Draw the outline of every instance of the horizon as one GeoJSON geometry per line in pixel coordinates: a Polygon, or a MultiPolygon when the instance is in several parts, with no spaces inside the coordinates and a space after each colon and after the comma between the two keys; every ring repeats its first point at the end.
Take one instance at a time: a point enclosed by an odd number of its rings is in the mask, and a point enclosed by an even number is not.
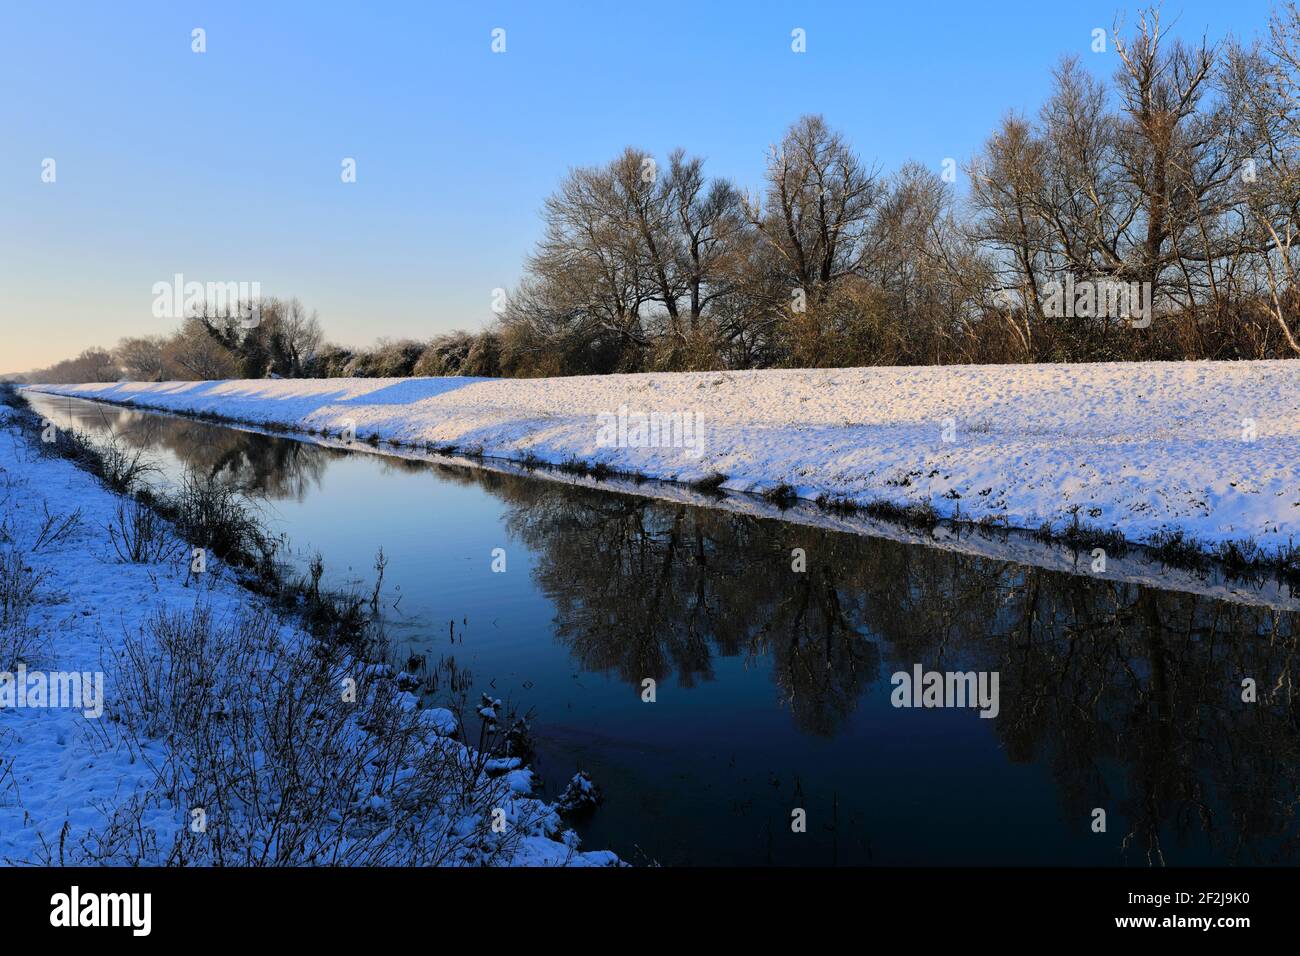
{"type": "MultiPolygon", "coordinates": [[[[802,114],[819,113],[886,176],[911,159],[935,170],[951,157],[961,169],[1007,112],[1036,115],[1059,58],[1076,53],[1089,73],[1109,81],[1119,58],[1090,50],[1093,29],[1109,29],[1123,9],[1107,2],[1045,13],[1024,2],[1007,11],[946,10],[924,35],[908,29],[907,11],[871,12],[838,2],[811,11],[780,3],[742,12],[692,8],[690,21],[668,10],[649,23],[636,11],[551,13],[503,3],[488,13],[424,10],[413,4],[360,16],[339,10],[261,9],[242,3],[217,11],[146,3],[126,12],[65,3],[59,16],[34,7],[0,12],[0,73],[20,95],[9,99],[10,148],[0,155],[0,207],[7,222],[0,249],[10,331],[2,373],[25,373],[128,336],[165,334],[177,323],[152,315],[153,285],[179,275],[196,282],[254,282],[267,296],[296,297],[317,312],[328,340],[354,347],[488,325],[494,289],[513,289],[541,230],[541,206],[569,168],[607,162],[631,144],[664,158],[676,146],[706,159],[705,172],[757,189],[767,148],[802,114]],[[676,70],[626,54],[629,36],[647,50],[671,50],[676,70]],[[794,28],[806,30],[806,53],[790,50],[794,28]],[[356,162],[356,182],[341,182],[342,162],[356,162]],[[607,79],[573,97],[585,77],[598,73],[607,79]],[[495,28],[506,29],[504,53],[491,51],[495,28]],[[56,181],[41,182],[46,158],[56,161],[56,181]],[[204,29],[205,52],[191,51],[195,27],[204,29]]],[[[1164,25],[1184,41],[1257,36],[1266,28],[1271,4],[1254,1],[1229,10],[1204,1],[1163,6],[1164,25]]]]}

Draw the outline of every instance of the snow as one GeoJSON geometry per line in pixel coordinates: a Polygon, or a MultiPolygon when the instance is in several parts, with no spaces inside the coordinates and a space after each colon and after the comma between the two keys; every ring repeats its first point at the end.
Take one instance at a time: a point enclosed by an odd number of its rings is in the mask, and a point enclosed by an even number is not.
{"type": "Polygon", "coordinates": [[[175,412],[211,415],[242,423],[444,448],[517,461],[580,462],[669,481],[695,481],[717,473],[727,477],[722,490],[759,493],[786,484],[800,497],[931,505],[939,515],[1029,529],[1078,521],[1144,542],[1165,531],[1182,530],[1209,546],[1250,537],[1269,550],[1300,540],[1300,362],[1266,361],[935,367],[637,374],[522,380],[458,378],[269,380],[32,386],[39,390],[175,412]],[[638,448],[637,415],[699,416],[701,438],[638,448]],[[630,426],[610,440],[609,422],[619,417],[630,426]]]}
{"type": "MultiPolygon", "coordinates": [[[[0,549],[18,553],[37,581],[30,621],[42,640],[23,660],[29,670],[103,673],[111,713],[115,694],[111,660],[124,649],[127,636],[148,636],[147,622],[159,612],[207,607],[214,619],[233,618],[257,599],[240,586],[231,573],[211,558],[205,575],[188,574],[188,553],[150,564],[123,563],[112,548],[106,529],[122,500],[66,460],[42,456],[17,432],[14,410],[0,405],[0,549]],[[79,511],[80,518],[69,536],[33,549],[47,511],[63,516],[79,511]]],[[[168,755],[164,740],[145,740],[142,751],[129,744],[114,721],[84,716],[81,708],[63,707],[0,707],[0,863],[12,865],[45,861],[45,846],[57,863],[61,840],[69,849],[108,820],[115,809],[147,795],[168,755]]],[[[532,797],[532,772],[513,764],[505,783],[514,796],[505,808],[509,820],[526,828],[507,865],[617,865],[613,853],[578,851],[576,835],[561,826],[556,809],[532,797]]],[[[187,808],[162,806],[149,809],[142,821],[163,848],[188,823],[187,808]]],[[[457,718],[447,709],[431,708],[420,712],[435,744],[451,748],[466,762],[472,751],[447,736],[457,732],[457,718]]],[[[469,816],[449,823],[469,833],[476,821],[469,816]]],[[[286,640],[309,639],[285,623],[286,640]]],[[[402,704],[416,707],[417,699],[409,694],[402,704]]]]}
{"type": "Polygon", "coordinates": [[[434,732],[442,736],[450,736],[456,734],[459,728],[459,723],[452,711],[445,708],[431,707],[420,712],[421,721],[434,732]]]}

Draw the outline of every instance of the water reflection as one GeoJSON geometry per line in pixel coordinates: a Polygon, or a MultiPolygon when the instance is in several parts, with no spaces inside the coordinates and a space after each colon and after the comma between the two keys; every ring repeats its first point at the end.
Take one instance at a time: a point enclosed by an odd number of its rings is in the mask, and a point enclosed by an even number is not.
{"type": "Polygon", "coordinates": [[[630,496],[610,496],[508,477],[493,490],[511,503],[508,527],[538,555],[536,582],[556,607],[556,632],[584,671],[612,672],[630,683],[674,677],[687,688],[711,677],[715,657],[771,657],[773,677],[801,729],[831,736],[881,669],[876,638],[865,627],[864,596],[855,584],[866,568],[856,565],[855,540],[766,521],[681,506],[666,506],[630,496]],[[806,549],[807,571],[794,572],[794,546],[806,549]]]}
{"type": "Polygon", "coordinates": [[[716,512],[591,494],[508,478],[492,490],[512,502],[510,526],[539,556],[538,583],[556,603],[556,633],[585,670],[614,672],[629,682],[675,674],[686,686],[709,677],[715,657],[771,657],[771,677],[802,731],[834,735],[881,673],[881,658],[941,670],[998,671],[1001,684],[1001,717],[992,722],[1012,762],[1044,761],[1051,767],[1066,818],[1085,820],[1095,806],[1132,822],[1126,840],[1134,853],[1162,863],[1162,829],[1180,839],[1201,828],[1233,863],[1274,859],[1256,849],[1276,843],[1278,859],[1292,859],[1296,844],[1295,805],[1300,793],[1300,737],[1295,693],[1296,619],[1291,613],[1173,593],[716,512]],[[1256,703],[1242,702],[1242,680],[1253,677],[1261,695],[1256,703]],[[791,572],[791,548],[806,549],[807,572],[791,572]]]}
{"type": "Polygon", "coordinates": [[[29,395],[44,415],[57,422],[71,423],[80,429],[112,434],[129,447],[161,451],[206,475],[225,478],[255,497],[302,501],[320,482],[321,476],[332,458],[347,455],[346,451],[276,439],[269,436],[223,428],[190,419],[149,414],[123,408],[44,396],[29,395]]]}
{"type": "MultiPolygon", "coordinates": [[[[1000,717],[964,722],[960,734],[994,734],[1002,757],[982,772],[1012,776],[999,766],[1032,766],[1049,776],[1057,805],[1041,812],[1060,821],[1056,846],[1068,862],[1295,862],[1300,784],[1300,719],[1295,692],[1296,614],[758,518],[460,467],[383,457],[369,461],[379,476],[412,475],[477,489],[503,503],[505,530],[532,555],[531,582],[554,613],[549,630],[572,666],[638,690],[646,677],[707,695],[724,662],[744,662],[748,687],[760,680],[803,738],[829,741],[827,756],[812,757],[806,745],[771,740],[769,758],[801,762],[802,788],[843,786],[845,760],[889,767],[881,740],[916,733],[916,713],[888,707],[889,673],[919,663],[930,669],[999,672],[1000,717]],[[1096,841],[1086,825],[1097,807],[1106,808],[1113,829],[1096,841]],[[1256,703],[1242,701],[1242,682],[1249,677],[1259,688],[1256,703]],[[794,549],[803,549],[807,570],[796,571],[794,549]]],[[[67,407],[83,426],[110,428],[132,444],[156,449],[271,499],[303,501],[320,488],[331,463],[358,457],[342,451],[198,423],[78,403],[67,407]]],[[[929,849],[914,859],[897,852],[888,862],[974,860],[976,852],[929,849]]],[[[705,754],[726,752],[705,725],[692,745],[705,754]]],[[[1007,842],[1031,839],[1009,823],[991,824],[1007,842]]],[[[863,794],[854,806],[863,818],[884,812],[863,794]]],[[[807,861],[804,848],[831,838],[813,835],[784,859],[807,861]]],[[[744,830],[718,819],[719,844],[744,830]]],[[[1005,860],[1027,859],[1031,846],[1006,849],[1005,860]]],[[[741,706],[738,695],[718,695],[717,707],[741,706]]],[[[914,800],[938,802],[944,797],[917,791],[914,800]]],[[[728,861],[753,858],[728,846],[728,861]]],[[[896,772],[919,772],[906,761],[896,772]]],[[[789,806],[784,792],[771,806],[789,806]]]]}

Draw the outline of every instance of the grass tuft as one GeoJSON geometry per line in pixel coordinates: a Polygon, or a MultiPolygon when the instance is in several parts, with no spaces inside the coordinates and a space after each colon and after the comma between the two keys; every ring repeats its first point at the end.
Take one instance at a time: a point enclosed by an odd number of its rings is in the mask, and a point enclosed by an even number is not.
{"type": "Polygon", "coordinates": [[[727,481],[727,476],[719,472],[715,472],[705,477],[689,483],[693,490],[704,493],[721,494],[720,489],[721,485],[727,481]]]}
{"type": "Polygon", "coordinates": [[[781,483],[760,493],[762,498],[784,510],[792,506],[798,500],[795,490],[790,484],[781,483]]]}

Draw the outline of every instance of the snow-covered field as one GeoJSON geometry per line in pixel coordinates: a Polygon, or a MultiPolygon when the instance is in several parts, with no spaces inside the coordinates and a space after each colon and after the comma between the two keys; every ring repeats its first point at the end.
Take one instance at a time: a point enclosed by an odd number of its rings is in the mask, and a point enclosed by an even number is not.
{"type": "MultiPolygon", "coordinates": [[[[204,574],[190,575],[187,549],[158,561],[131,563],[121,560],[107,533],[122,500],[65,459],[43,456],[17,431],[15,411],[0,405],[0,560],[0,570],[8,569],[31,586],[21,594],[0,588],[7,597],[2,624],[16,630],[0,633],[0,651],[12,653],[19,630],[28,640],[17,654],[29,677],[59,672],[98,674],[103,681],[102,714],[87,716],[95,707],[38,706],[34,695],[20,707],[0,696],[0,864],[58,861],[64,846],[70,863],[86,834],[102,830],[113,813],[136,799],[147,802],[141,825],[164,851],[181,828],[192,824],[191,809],[158,800],[156,769],[169,763],[165,739],[127,740],[117,719],[125,687],[115,686],[113,662],[131,638],[148,640],[150,620],[161,611],[186,612],[205,606],[214,620],[233,620],[257,600],[213,559],[204,574]],[[66,534],[50,537],[47,517],[53,514],[55,529],[75,515],[66,534]]],[[[491,861],[511,865],[604,865],[618,861],[608,852],[578,852],[573,832],[562,830],[555,808],[529,796],[529,770],[517,768],[501,778],[509,793],[503,804],[510,825],[522,827],[506,856],[491,861]]],[[[456,722],[448,710],[421,710],[433,742],[459,760],[473,753],[447,736],[456,722]]],[[[480,822],[468,817],[484,808],[468,808],[463,819],[442,819],[441,825],[469,833],[480,822]]],[[[487,857],[477,846],[449,862],[484,862],[487,857]]],[[[0,682],[13,689],[18,671],[0,662],[0,682]]],[[[281,636],[285,642],[310,640],[286,623],[281,636]]],[[[109,863],[126,859],[107,853],[109,863]]],[[[412,709],[417,700],[405,693],[412,709]]]]}
{"type": "Polygon", "coordinates": [[[1129,540],[1143,542],[1164,531],[1182,530],[1207,545],[1250,538],[1270,550],[1300,539],[1300,361],[835,369],[619,375],[532,380],[400,379],[262,380],[33,386],[38,390],[274,426],[478,452],[494,457],[559,463],[575,461],[677,482],[725,475],[724,490],[761,492],[786,484],[800,497],[930,504],[941,516],[991,520],[1027,530],[1072,522],[1119,531],[1129,540]],[[648,427],[655,412],[662,427],[648,427]]]}

